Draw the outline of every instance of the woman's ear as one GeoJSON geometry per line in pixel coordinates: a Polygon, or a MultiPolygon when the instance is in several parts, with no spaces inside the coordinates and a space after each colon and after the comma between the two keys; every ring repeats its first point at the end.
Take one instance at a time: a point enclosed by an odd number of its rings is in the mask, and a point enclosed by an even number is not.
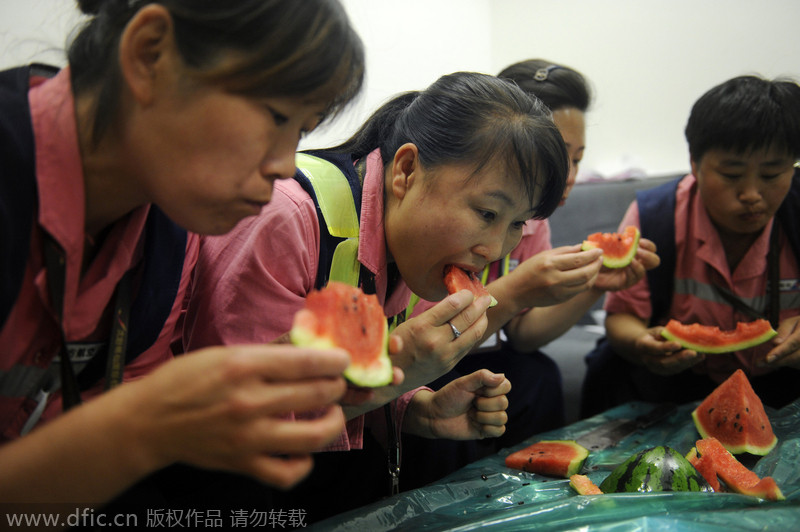
{"type": "Polygon", "coordinates": [[[690,160],[691,173],[696,177],[699,169],[699,166],[697,162],[692,158],[690,160]]]}
{"type": "Polygon", "coordinates": [[[399,199],[403,198],[410,188],[420,177],[420,166],[417,147],[411,143],[407,143],[399,147],[395,154],[390,169],[390,184],[393,195],[399,199]]]}
{"type": "Polygon", "coordinates": [[[175,48],[172,19],[167,9],[156,3],[144,7],[133,16],[121,34],[119,46],[119,56],[121,75],[135,100],[145,106],[153,101],[160,72],[165,72],[176,67],[172,59],[175,48]]]}

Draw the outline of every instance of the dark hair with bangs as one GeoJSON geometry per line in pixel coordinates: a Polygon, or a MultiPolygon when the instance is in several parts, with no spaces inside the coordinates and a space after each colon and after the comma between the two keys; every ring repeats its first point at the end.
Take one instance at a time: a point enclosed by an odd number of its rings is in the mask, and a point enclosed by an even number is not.
{"type": "Polygon", "coordinates": [[[512,64],[501,71],[498,77],[512,81],[526,92],[537,97],[552,111],[568,108],[575,108],[585,113],[591,103],[592,95],[588,82],[582,74],[572,68],[543,59],[529,59],[512,64]]]}
{"type": "MultiPolygon", "coordinates": [[[[171,13],[177,48],[191,75],[196,79],[219,86],[233,93],[256,97],[299,97],[326,104],[325,117],[335,115],[360,92],[364,77],[364,54],[362,42],[350,25],[347,15],[337,0],[161,0],[157,2],[171,13]]],[[[82,12],[93,15],[68,48],[68,59],[75,93],[97,89],[92,138],[96,143],[117,115],[121,85],[121,77],[117,59],[119,40],[126,25],[140,8],[151,3],[146,0],[78,0],[82,12]]]]}
{"type": "Polygon", "coordinates": [[[564,142],[552,120],[550,111],[539,101],[529,96],[517,86],[490,75],[467,72],[457,72],[440,78],[425,90],[401,94],[380,107],[352,138],[329,150],[350,155],[357,160],[379,147],[384,164],[390,164],[398,147],[411,142],[417,147],[421,164],[430,170],[450,164],[472,165],[476,173],[485,166],[497,163],[504,164],[506,173],[517,177],[524,186],[536,218],[545,219],[556,209],[565,187],[569,164],[564,142]],[[537,192],[542,193],[537,204],[533,204],[537,192]]]}
{"type": "Polygon", "coordinates": [[[772,148],[786,152],[796,158],[800,157],[800,86],[794,81],[786,79],[768,80],[755,76],[738,76],[711,89],[698,99],[693,106],[685,130],[685,135],[688,142],[691,159],[698,162],[709,149],[720,149],[743,153],[764,148],[772,148]]]}

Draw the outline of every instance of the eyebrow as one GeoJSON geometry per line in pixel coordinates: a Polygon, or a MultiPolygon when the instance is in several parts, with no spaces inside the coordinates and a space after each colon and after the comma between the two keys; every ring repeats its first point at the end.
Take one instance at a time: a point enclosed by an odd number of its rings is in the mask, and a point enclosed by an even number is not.
{"type": "MultiPolygon", "coordinates": [[[[510,196],[507,195],[504,191],[500,190],[490,191],[485,195],[497,199],[501,201],[509,206],[513,206],[514,203],[510,196]]],[[[532,207],[525,212],[530,214],[529,220],[536,214],[536,208],[532,207]]]]}
{"type": "Polygon", "coordinates": [[[490,191],[490,192],[486,193],[486,196],[492,197],[501,201],[505,203],[510,206],[513,205],[513,201],[510,196],[505,193],[504,191],[500,190],[490,191]]]}
{"type": "MultiPolygon", "coordinates": [[[[790,158],[785,158],[781,159],[776,159],[762,162],[758,165],[761,167],[766,166],[776,166],[786,164],[792,164],[790,158]]],[[[720,161],[720,164],[728,166],[743,166],[747,164],[746,162],[740,159],[724,159],[720,161]]]]}

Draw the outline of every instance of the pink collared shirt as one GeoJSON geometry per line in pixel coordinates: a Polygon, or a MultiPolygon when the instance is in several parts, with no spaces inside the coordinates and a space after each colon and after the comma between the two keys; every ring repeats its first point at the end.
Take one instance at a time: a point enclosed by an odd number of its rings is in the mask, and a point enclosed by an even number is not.
{"type": "MultiPolygon", "coordinates": [[[[714,295],[712,284],[727,289],[739,297],[763,307],[767,300],[767,252],[769,248],[769,237],[773,221],[770,221],[733,272],[728,267],[725,252],[718,234],[699,196],[695,176],[687,175],[678,185],[675,210],[676,254],[675,288],[668,317],[682,322],[716,326],[723,330],[733,329],[738,321],[753,321],[749,317],[738,312],[720,298],[714,295]]],[[[758,347],[729,355],[709,355],[704,362],[695,366],[694,371],[707,374],[719,383],[740,367],[752,376],[767,373],[772,369],[757,367],[753,362],[755,357],[770,350],[774,346],[769,342],[758,347]]],[[[800,314],[800,269],[786,237],[782,234],[780,255],[781,321],[800,314]]],[[[607,293],[605,309],[608,313],[628,313],[648,321],[652,312],[647,277],[627,290],[607,293]]],[[[634,200],[620,224],[620,230],[629,225],[640,227],[638,205],[634,200]]]]}
{"type": "MultiPolygon", "coordinates": [[[[36,174],[38,194],[37,217],[31,239],[31,250],[17,300],[0,333],[0,343],[3,347],[0,366],[4,378],[14,382],[0,399],[0,439],[16,438],[35,406],[35,396],[40,387],[38,379],[50,365],[60,346],[60,329],[51,309],[42,252],[43,231],[50,233],[63,248],[66,260],[63,329],[68,342],[105,343],[110,330],[110,303],[117,284],[125,272],[142,258],[142,234],[149,206],[139,208],[113,225],[88,270],[81,277],[81,269],[85,238],[84,226],[85,200],[83,172],[78,141],[69,72],[67,67],[52,78],[32,86],[29,97],[36,150],[36,174]]],[[[180,291],[170,317],[155,344],[125,368],[124,379],[130,380],[151,372],[156,366],[171,358],[169,342],[194,260],[191,250],[197,250],[197,239],[189,238],[187,245],[188,258],[185,265],[180,291]]],[[[60,393],[51,396],[42,418],[49,419],[61,413],[60,393]]],[[[82,395],[85,400],[102,392],[101,383],[82,395]]]]}
{"type": "MultiPolygon", "coordinates": [[[[226,235],[203,237],[185,321],[184,346],[192,350],[212,345],[271,342],[291,330],[294,314],[304,306],[305,297],[314,288],[319,262],[320,233],[314,201],[293,178],[276,182],[271,201],[259,216],[244,220],[226,235]]],[[[388,317],[405,310],[411,294],[404,282],[397,283],[387,301],[387,261],[383,219],[383,167],[377,150],[368,155],[363,188],[360,218],[358,260],[375,275],[376,294],[388,317]]],[[[361,449],[364,423],[364,415],[347,422],[347,432],[327,450],[361,449]]],[[[397,398],[397,426],[401,428],[404,412],[417,389],[397,398]]]]}

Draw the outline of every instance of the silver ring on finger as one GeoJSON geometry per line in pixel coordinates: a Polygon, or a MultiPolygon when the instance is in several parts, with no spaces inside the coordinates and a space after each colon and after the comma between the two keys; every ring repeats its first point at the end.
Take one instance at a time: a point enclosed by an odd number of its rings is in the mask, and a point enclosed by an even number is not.
{"type": "Polygon", "coordinates": [[[454,338],[454,340],[459,338],[460,337],[462,333],[450,322],[448,322],[452,331],[454,338]]]}

